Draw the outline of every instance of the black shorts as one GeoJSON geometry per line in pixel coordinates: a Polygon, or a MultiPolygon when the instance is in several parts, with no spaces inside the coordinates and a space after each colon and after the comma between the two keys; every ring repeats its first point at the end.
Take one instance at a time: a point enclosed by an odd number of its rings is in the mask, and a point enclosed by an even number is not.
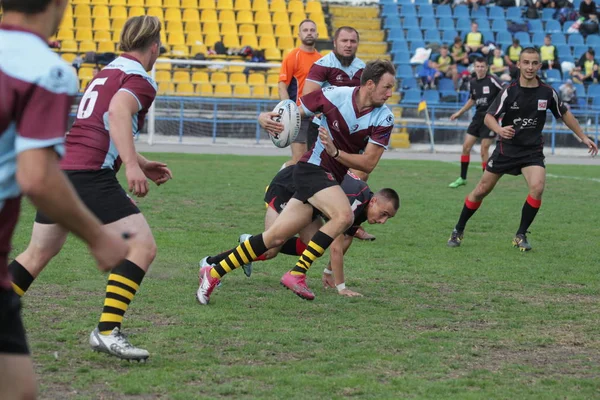
{"type": "Polygon", "coordinates": [[[296,191],[292,197],[305,203],[312,197],[312,196],[320,191],[339,184],[335,179],[332,173],[330,173],[321,167],[316,165],[303,162],[298,162],[294,169],[293,178],[296,191]]]}
{"type": "MultiPolygon", "coordinates": [[[[104,224],[108,224],[129,216],[140,213],[139,209],[118,182],[115,171],[110,169],[103,169],[95,171],[65,171],[75,190],[83,202],[100,221],[104,224]]],[[[36,215],[35,222],[42,224],[53,224],[54,222],[46,216],[38,211],[36,215]]]]}
{"type": "MultiPolygon", "coordinates": [[[[279,214],[281,213],[289,201],[293,196],[295,192],[295,188],[293,184],[293,173],[294,167],[288,167],[276,175],[274,179],[267,188],[264,199],[266,206],[271,208],[279,214]]],[[[313,207],[313,221],[321,215],[320,211],[313,207]]]]}
{"type": "Polygon", "coordinates": [[[21,304],[19,296],[11,289],[0,289],[0,353],[16,354],[23,355],[28,355],[29,351],[26,339],[25,330],[20,315],[21,304]]]}
{"type": "Polygon", "coordinates": [[[467,130],[468,134],[476,137],[482,139],[492,139],[497,135],[487,127],[484,122],[484,117],[475,116],[469,126],[467,130]]]}
{"type": "Polygon", "coordinates": [[[545,164],[544,161],[545,157],[542,151],[536,151],[529,154],[512,157],[500,153],[500,146],[497,146],[490,157],[486,166],[486,171],[497,174],[501,174],[520,175],[522,168],[530,166],[540,166],[545,168],[545,164]]]}

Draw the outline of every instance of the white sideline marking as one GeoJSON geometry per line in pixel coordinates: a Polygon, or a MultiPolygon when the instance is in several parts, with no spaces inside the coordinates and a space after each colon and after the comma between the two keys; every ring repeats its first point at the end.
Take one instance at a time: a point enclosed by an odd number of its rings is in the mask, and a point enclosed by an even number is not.
{"type": "Polygon", "coordinates": [[[568,176],[551,174],[547,173],[546,175],[547,177],[556,178],[569,179],[574,180],[578,180],[591,181],[600,183],[600,179],[598,178],[581,177],[573,176],[568,176]]]}

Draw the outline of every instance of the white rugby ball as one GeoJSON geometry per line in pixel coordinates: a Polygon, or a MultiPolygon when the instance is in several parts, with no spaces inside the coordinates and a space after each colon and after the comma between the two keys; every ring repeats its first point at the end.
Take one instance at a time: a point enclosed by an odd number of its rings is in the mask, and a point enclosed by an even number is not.
{"type": "Polygon", "coordinates": [[[284,127],[283,131],[277,134],[270,134],[272,142],[279,148],[284,148],[290,145],[296,138],[300,129],[301,119],[299,109],[294,101],[288,99],[279,102],[273,111],[279,115],[271,118],[275,121],[281,123],[284,127]]]}

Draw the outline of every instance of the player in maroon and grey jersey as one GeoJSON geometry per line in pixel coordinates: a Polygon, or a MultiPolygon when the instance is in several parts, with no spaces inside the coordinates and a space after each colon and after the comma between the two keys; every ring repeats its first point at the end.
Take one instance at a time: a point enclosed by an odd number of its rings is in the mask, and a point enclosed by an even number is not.
{"type": "Polygon", "coordinates": [[[7,266],[12,234],[18,219],[21,192],[29,197],[34,205],[62,225],[61,229],[73,232],[87,243],[101,270],[108,270],[123,261],[129,247],[118,234],[104,231],[100,223],[83,205],[60,170],[58,160],[64,153],[64,135],[66,131],[68,113],[79,84],[70,66],[48,48],[47,40],[58,28],[68,2],[67,0],[2,0],[3,20],[0,26],[0,321],[0,398],[5,399],[31,399],[36,397],[35,376],[20,315],[20,299],[11,286],[11,281],[7,266]]]}
{"type": "MultiPolygon", "coordinates": [[[[141,16],[130,18],[123,27],[120,46],[124,53],[98,73],[88,85],[79,105],[74,125],[66,137],[66,155],[60,164],[82,200],[109,230],[114,232],[135,231],[135,237],[125,260],[112,270],[109,276],[104,307],[98,326],[90,335],[90,344],[93,350],[104,352],[123,359],[144,360],[149,357],[149,352],[131,345],[121,331],[123,317],[156,253],[156,245],[151,231],[143,215],[118,182],[116,174],[120,166],[124,165],[129,189],[135,196],[144,197],[149,191],[147,178],[160,185],[171,178],[171,173],[165,164],[147,160],[135,151],[133,137],[141,128],[146,114],[156,95],[156,85],[146,71],[151,70],[159,54],[161,24],[157,17],[141,16]]],[[[67,237],[67,231],[55,223],[52,217],[38,212],[34,226],[31,241],[26,251],[18,256],[10,266],[14,287],[22,296],[42,270],[61,249],[67,237]]]]}

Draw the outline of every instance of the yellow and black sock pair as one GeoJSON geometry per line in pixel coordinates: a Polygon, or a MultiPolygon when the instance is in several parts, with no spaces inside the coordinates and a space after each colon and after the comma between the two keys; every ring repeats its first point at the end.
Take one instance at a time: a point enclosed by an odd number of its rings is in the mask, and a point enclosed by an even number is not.
{"type": "Polygon", "coordinates": [[[120,329],[124,316],[144,277],[145,271],[129,260],[125,260],[109,274],[106,292],[106,296],[103,309],[98,326],[100,333],[106,335],[110,334],[116,326],[120,329]]]}
{"type": "Polygon", "coordinates": [[[322,256],[328,247],[330,246],[334,239],[321,231],[317,231],[299,258],[297,263],[291,271],[291,275],[302,275],[306,273],[312,264],[317,258],[322,256]]]}
{"type": "Polygon", "coordinates": [[[261,255],[267,251],[262,234],[259,234],[251,237],[235,248],[230,254],[211,270],[211,276],[214,278],[221,278],[228,273],[235,269],[240,267],[240,266],[256,260],[261,255]]]}
{"type": "Polygon", "coordinates": [[[10,274],[12,278],[12,284],[14,292],[21,297],[23,296],[35,279],[18,261],[14,260],[8,267],[10,274]]]}

